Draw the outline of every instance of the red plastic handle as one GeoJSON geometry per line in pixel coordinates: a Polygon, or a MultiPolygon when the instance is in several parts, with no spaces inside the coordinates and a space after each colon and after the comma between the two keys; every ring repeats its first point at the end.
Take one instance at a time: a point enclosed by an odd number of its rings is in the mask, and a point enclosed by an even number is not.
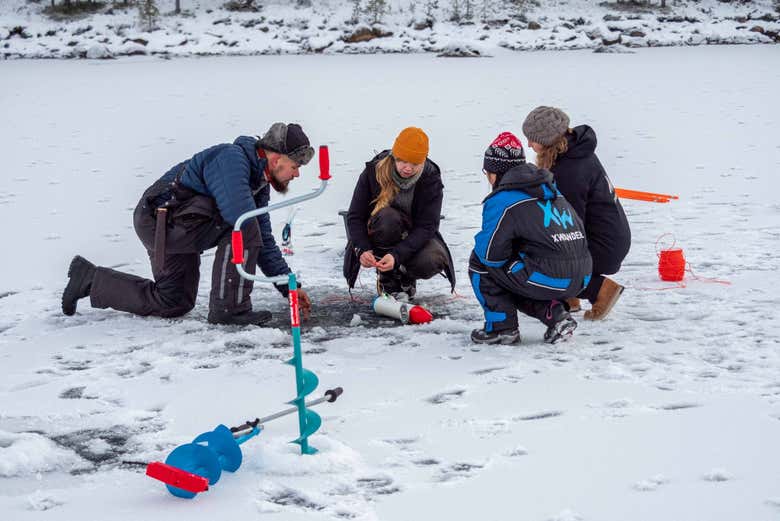
{"type": "Polygon", "coordinates": [[[290,317],[291,319],[291,327],[295,328],[300,326],[300,318],[299,307],[298,290],[290,290],[289,293],[290,317]]]}
{"type": "Polygon", "coordinates": [[[146,475],[174,487],[179,488],[194,493],[204,492],[208,490],[208,481],[205,477],[194,474],[161,462],[152,462],[147,465],[146,471],[146,475]]]}
{"type": "Polygon", "coordinates": [[[243,253],[244,249],[242,232],[233,230],[232,235],[232,243],[233,257],[231,262],[235,264],[243,264],[243,253]]]}
{"type": "Polygon", "coordinates": [[[319,162],[320,172],[319,179],[323,180],[323,181],[331,179],[330,171],[329,152],[327,145],[321,145],[319,148],[319,162]]]}

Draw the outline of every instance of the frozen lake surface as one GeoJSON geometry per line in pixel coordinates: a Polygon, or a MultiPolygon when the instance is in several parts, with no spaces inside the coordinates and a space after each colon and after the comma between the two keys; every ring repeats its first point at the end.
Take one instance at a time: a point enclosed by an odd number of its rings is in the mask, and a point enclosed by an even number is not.
{"type": "MultiPolygon", "coordinates": [[[[373,519],[686,520],[777,519],[780,514],[780,345],[778,338],[780,206],[778,201],[780,50],[777,46],[646,49],[629,55],[576,52],[503,53],[491,59],[442,59],[429,56],[309,56],[107,61],[0,61],[0,157],[0,220],[6,245],[0,268],[0,517],[13,520],[48,519],[206,519],[262,515],[264,519],[373,519]],[[272,288],[255,286],[254,304],[279,312],[275,327],[255,330],[208,326],[205,322],[211,252],[204,258],[198,304],[190,315],[171,321],[92,309],[83,300],[75,317],[62,316],[59,303],[69,261],[76,252],[97,263],[148,277],[148,259],[132,228],[132,210],[144,189],[175,163],[212,144],[263,131],[276,120],[301,122],[315,144],[330,144],[333,180],[324,196],[302,206],[294,225],[295,256],[287,258],[315,299],[315,319],[304,329],[304,365],[319,374],[322,389],[342,385],[346,392],[338,403],[322,408],[323,428],[310,441],[321,453],[301,459],[287,442],[297,435],[295,422],[282,419],[246,445],[244,466],[192,502],[177,500],[142,474],[141,462],[164,458],[171,448],[220,423],[233,424],[281,409],[294,393],[288,328],[284,327],[285,303],[272,288]],[[542,344],[543,326],[521,317],[522,347],[473,347],[467,335],[482,319],[464,272],[488,187],[480,173],[484,148],[502,130],[520,133],[524,116],[538,104],[561,106],[576,124],[589,123],[599,135],[599,156],[616,187],[679,194],[680,200],[668,205],[624,201],[635,241],[617,280],[628,288],[607,322],[581,323],[572,342],[553,346],[542,344]],[[442,229],[458,268],[458,297],[449,296],[444,278],[419,283],[419,298],[440,317],[428,326],[404,327],[372,319],[368,305],[375,276],[364,270],[356,303],[349,303],[340,270],[345,233],[337,210],[346,208],[363,162],[390,145],[399,130],[410,125],[423,127],[431,138],[430,157],[442,167],[445,192],[442,229]],[[689,277],[684,288],[657,280],[656,241],[671,232],[699,277],[729,281],[729,285],[689,277]],[[354,312],[364,317],[361,325],[348,325],[354,312]]],[[[292,196],[318,185],[314,165],[290,186],[292,196]]],[[[287,215],[283,211],[271,217],[278,234],[287,215]]]]}

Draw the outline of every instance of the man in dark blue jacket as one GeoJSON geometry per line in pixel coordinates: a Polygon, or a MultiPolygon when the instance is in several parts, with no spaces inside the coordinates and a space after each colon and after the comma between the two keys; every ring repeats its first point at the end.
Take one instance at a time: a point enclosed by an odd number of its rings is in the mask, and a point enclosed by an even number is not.
{"type": "Polygon", "coordinates": [[[484,310],[485,327],[472,332],[471,337],[475,343],[512,344],[519,342],[517,310],[538,319],[548,327],[543,340],[552,343],[570,336],[577,325],[568,312],[565,299],[578,294],[587,284],[590,277],[592,265],[582,222],[566,199],[558,192],[550,172],[526,163],[521,144],[513,134],[506,132],[499,135],[486,150],[483,169],[493,189],[483,202],[482,229],[475,237],[475,246],[469,262],[469,274],[473,289],[484,310]]]}
{"type": "MultiPolygon", "coordinates": [[[[271,319],[270,311],[252,309],[251,301],[252,281],[241,278],[232,262],[231,231],[240,214],[269,205],[270,187],[281,193],[286,193],[288,183],[299,175],[299,168],[311,161],[314,151],[301,127],[296,124],[274,123],[261,139],[241,135],[231,144],[215,145],[174,166],[144,193],[134,212],[134,229],[149,253],[154,281],[95,265],[80,256],[73,258],[68,272],[69,280],[62,297],[62,310],[65,315],[74,315],[78,299],[90,296],[92,308],[111,308],[144,316],[178,317],[194,308],[199,282],[200,255],[205,250],[217,247],[213,266],[208,321],[215,324],[260,325],[271,319]]],[[[245,270],[253,274],[257,264],[268,277],[288,274],[290,270],[274,240],[268,213],[243,223],[245,270]]],[[[302,310],[307,314],[311,304],[306,292],[300,291],[302,310]]],[[[287,286],[277,285],[277,289],[286,297],[287,286]]]]}

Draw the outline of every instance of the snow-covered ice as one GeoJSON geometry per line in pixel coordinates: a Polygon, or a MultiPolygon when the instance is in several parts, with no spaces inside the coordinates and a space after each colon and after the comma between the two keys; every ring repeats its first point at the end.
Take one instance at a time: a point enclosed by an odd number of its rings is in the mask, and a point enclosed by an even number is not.
{"type": "MultiPolygon", "coordinates": [[[[780,516],[780,347],[777,332],[780,208],[777,197],[780,50],[775,46],[642,49],[630,54],[498,52],[493,59],[444,60],[433,56],[298,56],[160,60],[143,57],[110,61],[0,61],[0,149],[5,173],[0,178],[0,217],[5,245],[0,266],[0,513],[1,519],[206,519],[249,516],[271,519],[645,519],[772,520],[780,516]],[[273,328],[212,327],[205,322],[211,254],[204,255],[198,304],[193,312],[177,320],[142,318],[81,304],[75,317],[61,316],[59,300],[70,258],[77,252],[99,263],[148,277],[148,259],[132,229],[131,211],[143,190],[174,163],[211,144],[262,132],[275,120],[300,121],[315,143],[330,144],[334,179],[323,196],[302,206],[294,225],[295,256],[288,257],[318,306],[303,335],[304,365],[319,374],[322,389],[341,385],[346,391],[336,404],[322,406],[323,428],[309,440],[321,453],[301,458],[287,442],[298,435],[293,418],[270,423],[260,437],[245,444],[245,465],[193,501],[178,500],[143,474],[143,465],[220,423],[232,425],[281,409],[293,395],[289,330],[284,327],[285,303],[273,289],[257,285],[252,300],[278,313],[273,328]],[[616,186],[680,195],[669,206],[625,201],[635,241],[618,279],[628,288],[607,322],[581,323],[572,342],[551,346],[542,343],[543,326],[521,317],[521,347],[473,346],[467,336],[482,318],[464,272],[487,186],[480,172],[483,149],[502,129],[519,133],[524,115],[540,103],[564,107],[576,123],[590,123],[599,135],[599,155],[616,186]],[[444,278],[419,283],[419,299],[440,317],[430,324],[407,328],[372,316],[369,306],[374,278],[364,271],[352,305],[340,276],[345,232],[337,211],[346,207],[361,165],[408,124],[424,127],[431,139],[431,157],[442,167],[445,185],[443,233],[460,269],[456,296],[449,296],[444,278]],[[699,277],[729,281],[730,286],[689,278],[683,288],[657,280],[655,242],[665,232],[672,233],[699,277]]],[[[314,166],[290,186],[292,196],[318,186],[314,166]]],[[[278,233],[287,214],[272,215],[278,233]]]]}

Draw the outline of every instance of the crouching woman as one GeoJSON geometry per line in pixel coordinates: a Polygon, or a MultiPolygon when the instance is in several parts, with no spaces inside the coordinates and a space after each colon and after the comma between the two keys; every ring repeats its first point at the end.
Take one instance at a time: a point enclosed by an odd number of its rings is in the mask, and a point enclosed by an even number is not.
{"type": "Polygon", "coordinates": [[[566,199],[558,192],[551,173],[526,162],[521,143],[512,133],[504,132],[493,141],[485,153],[483,170],[493,190],[483,201],[482,229],[475,237],[475,246],[469,262],[469,274],[473,289],[485,313],[484,328],[472,331],[471,338],[474,343],[512,344],[520,342],[517,311],[538,319],[547,327],[544,337],[545,342],[552,343],[570,337],[577,325],[569,313],[564,299],[577,295],[588,283],[592,265],[582,222],[566,199]]]}
{"type": "Polygon", "coordinates": [[[420,128],[408,127],[398,135],[391,150],[384,150],[367,163],[357,182],[347,216],[348,243],[344,263],[344,273],[350,288],[354,286],[360,267],[376,269],[378,273],[377,292],[393,295],[400,299],[409,299],[415,296],[417,279],[428,279],[440,273],[446,277],[454,290],[455,278],[451,254],[439,231],[440,215],[443,198],[443,186],[439,167],[427,158],[429,146],[427,136],[420,128]]]}

